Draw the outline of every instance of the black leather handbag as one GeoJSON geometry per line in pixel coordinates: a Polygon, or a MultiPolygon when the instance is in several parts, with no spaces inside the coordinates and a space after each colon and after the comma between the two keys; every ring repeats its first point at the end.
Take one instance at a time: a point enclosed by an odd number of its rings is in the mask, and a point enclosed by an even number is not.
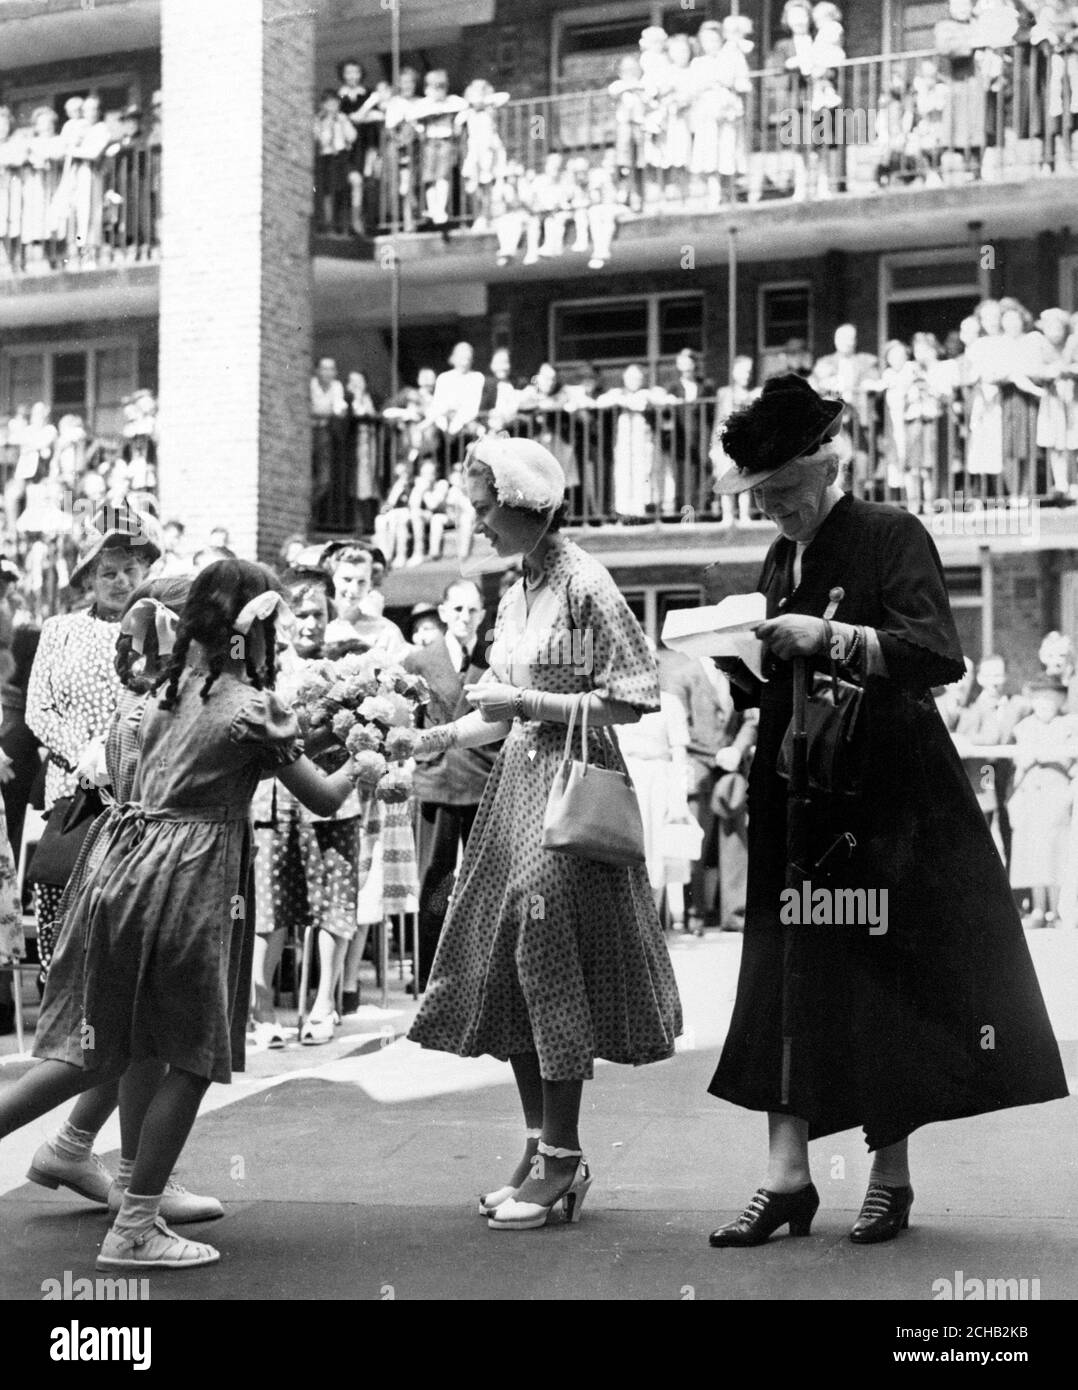
{"type": "MultiPolygon", "coordinates": [[[[841,799],[859,799],[862,790],[863,772],[859,733],[859,719],[864,692],[862,687],[839,677],[833,661],[830,674],[815,672],[811,690],[807,693],[805,713],[809,794],[841,799]]],[[[789,779],[792,754],[793,724],[791,720],[780,748],[776,769],[780,776],[789,779]]]]}
{"type": "MultiPolygon", "coordinates": [[[[57,798],[48,814],[43,834],[27,867],[28,882],[63,888],[74,869],[84,840],[93,822],[104,811],[104,804],[98,788],[80,785],[72,797],[57,798]]],[[[74,771],[66,761],[51,753],[51,758],[67,771],[74,771]]]]}

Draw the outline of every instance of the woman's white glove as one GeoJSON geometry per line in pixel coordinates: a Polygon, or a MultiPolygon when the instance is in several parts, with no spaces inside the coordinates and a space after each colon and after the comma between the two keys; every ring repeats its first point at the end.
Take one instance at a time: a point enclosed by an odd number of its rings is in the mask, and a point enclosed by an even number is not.
{"type": "Polygon", "coordinates": [[[106,765],[104,739],[94,738],[84,747],[75,768],[75,776],[82,787],[104,787],[110,784],[111,778],[106,765]]]}

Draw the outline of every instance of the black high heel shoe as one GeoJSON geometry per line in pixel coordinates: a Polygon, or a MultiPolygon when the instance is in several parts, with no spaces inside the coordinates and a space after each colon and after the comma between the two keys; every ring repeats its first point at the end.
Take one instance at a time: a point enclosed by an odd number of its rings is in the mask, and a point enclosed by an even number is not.
{"type": "Polygon", "coordinates": [[[860,1213],[850,1232],[849,1238],[852,1243],[878,1243],[892,1239],[909,1226],[909,1215],[914,1195],[912,1186],[891,1186],[870,1182],[860,1213]]]}
{"type": "Polygon", "coordinates": [[[778,1229],[788,1223],[790,1236],[804,1237],[809,1235],[812,1222],[820,1204],[819,1194],[812,1182],[792,1193],[776,1193],[763,1188],[758,1189],[742,1214],[734,1221],[712,1232],[708,1243],[714,1248],[753,1246],[764,1243],[778,1229]]]}

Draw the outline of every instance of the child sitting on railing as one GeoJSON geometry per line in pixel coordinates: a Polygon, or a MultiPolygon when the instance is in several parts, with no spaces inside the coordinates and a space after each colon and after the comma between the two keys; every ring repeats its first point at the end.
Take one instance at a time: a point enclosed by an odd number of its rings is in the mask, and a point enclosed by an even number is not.
{"type": "Polygon", "coordinates": [[[503,267],[515,258],[528,221],[528,213],[522,201],[520,186],[524,178],[524,171],[519,163],[513,162],[507,166],[502,177],[494,184],[492,191],[492,219],[497,242],[497,264],[503,267]]]}

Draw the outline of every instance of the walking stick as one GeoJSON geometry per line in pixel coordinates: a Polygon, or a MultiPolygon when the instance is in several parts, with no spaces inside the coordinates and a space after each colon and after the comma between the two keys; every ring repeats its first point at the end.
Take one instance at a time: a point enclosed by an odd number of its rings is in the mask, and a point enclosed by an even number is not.
{"type": "MultiPolygon", "coordinates": [[[[810,807],[807,760],[806,706],[807,688],[807,658],[795,656],[793,663],[792,745],[787,804],[787,848],[786,887],[795,889],[800,897],[802,885],[808,877],[807,860],[809,856],[810,807]]],[[[790,1081],[795,1025],[797,971],[796,962],[796,925],[791,922],[784,924],[783,943],[782,1016],[783,1053],[782,1062],[781,1101],[784,1105],[789,1103],[790,1081]]]]}

